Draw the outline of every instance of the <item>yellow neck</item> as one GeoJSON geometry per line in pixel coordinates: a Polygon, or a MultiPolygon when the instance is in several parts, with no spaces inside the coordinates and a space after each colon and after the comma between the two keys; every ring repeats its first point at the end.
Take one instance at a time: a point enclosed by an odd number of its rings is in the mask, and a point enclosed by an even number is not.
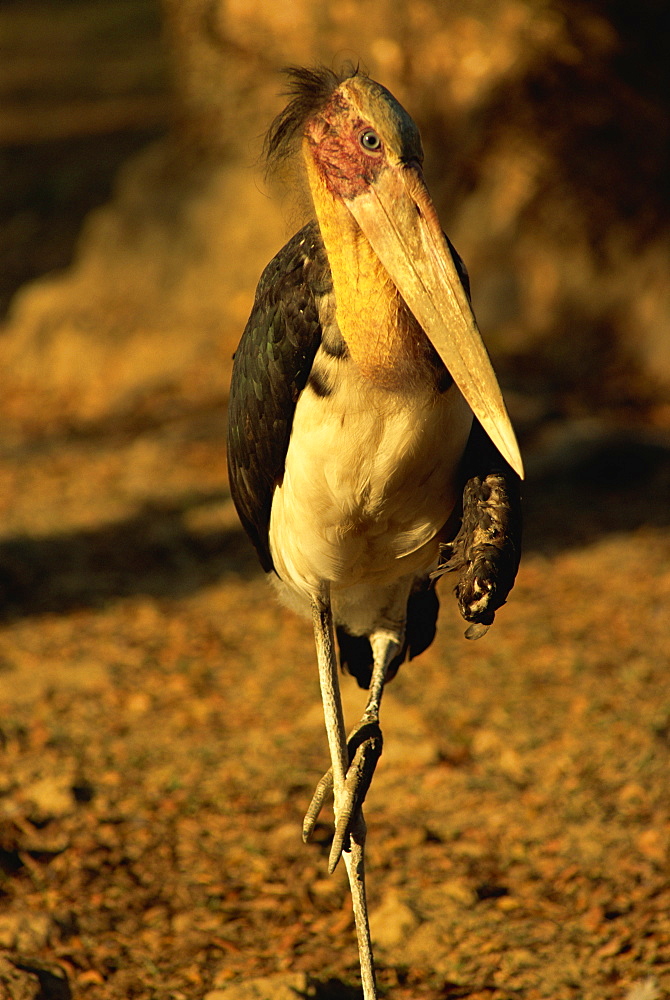
{"type": "Polygon", "coordinates": [[[345,205],[331,195],[321,180],[308,153],[305,157],[312,198],[332,275],[338,324],[351,356],[365,377],[390,387],[404,378],[405,368],[416,363],[423,334],[373,250],[345,205]]]}

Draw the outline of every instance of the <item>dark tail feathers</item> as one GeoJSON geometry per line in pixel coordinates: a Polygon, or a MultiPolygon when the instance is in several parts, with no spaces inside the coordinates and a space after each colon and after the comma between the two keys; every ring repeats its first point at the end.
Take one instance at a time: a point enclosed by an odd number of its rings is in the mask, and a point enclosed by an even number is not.
{"type": "MultiPolygon", "coordinates": [[[[426,579],[420,582],[408,598],[405,644],[389,666],[387,680],[392,679],[406,658],[412,659],[426,650],[431,644],[435,636],[439,606],[439,602],[434,582],[426,579]]],[[[360,687],[368,689],[371,681],[373,660],[370,642],[366,636],[351,636],[342,625],[337,625],[336,632],[340,655],[340,667],[355,677],[360,687]]]]}

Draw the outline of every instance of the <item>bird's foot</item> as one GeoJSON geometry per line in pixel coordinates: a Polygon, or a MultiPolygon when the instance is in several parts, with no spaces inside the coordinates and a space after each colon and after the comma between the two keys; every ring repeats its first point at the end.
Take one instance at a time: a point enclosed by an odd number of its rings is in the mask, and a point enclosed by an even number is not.
{"type": "MultiPolygon", "coordinates": [[[[336,808],[335,831],[329,857],[328,872],[333,874],[343,850],[349,850],[349,839],[366,796],[378,761],[382,751],[383,739],[378,720],[364,716],[358,725],[349,736],[347,743],[349,762],[341,798],[336,808]]],[[[305,816],[303,824],[303,841],[308,842],[325,800],[333,787],[332,769],[329,769],[319,781],[305,816]]]]}

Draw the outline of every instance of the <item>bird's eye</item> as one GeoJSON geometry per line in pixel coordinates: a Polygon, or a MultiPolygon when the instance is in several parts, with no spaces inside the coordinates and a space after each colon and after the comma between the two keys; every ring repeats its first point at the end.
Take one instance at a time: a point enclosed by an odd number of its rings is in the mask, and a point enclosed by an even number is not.
{"type": "Polygon", "coordinates": [[[371,151],[377,151],[381,149],[382,143],[380,136],[372,129],[367,129],[360,134],[360,142],[364,149],[371,151]]]}

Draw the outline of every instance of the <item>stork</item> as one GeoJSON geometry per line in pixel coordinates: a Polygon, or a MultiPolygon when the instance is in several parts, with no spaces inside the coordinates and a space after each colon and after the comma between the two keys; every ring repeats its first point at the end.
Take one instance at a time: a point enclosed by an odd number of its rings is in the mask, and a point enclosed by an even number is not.
{"type": "Polygon", "coordinates": [[[331,767],[317,785],[302,832],[307,841],[330,789],[334,799],[335,832],[329,859],[330,873],[343,855],[352,893],[365,1000],[377,998],[365,892],[363,803],[381,750],[380,707],[384,686],[404,661],[426,650],[434,638],[438,608],[436,579],[449,569],[459,572],[455,593],[471,639],[484,634],[514,583],[519,557],[519,478],[524,474],[516,439],[470,304],[467,271],[442,229],[422,176],[422,145],[416,125],[388,90],[358,70],[288,69],[291,101],[270,126],[265,146],[270,163],[295,156],[304,168],[314,217],[278,253],[261,275],[251,315],[235,356],[229,404],[228,457],[231,493],[239,516],[282,600],[312,618],[331,767]],[[369,693],[362,718],[347,737],[340,698],[336,645],[341,663],[369,693]]]}

